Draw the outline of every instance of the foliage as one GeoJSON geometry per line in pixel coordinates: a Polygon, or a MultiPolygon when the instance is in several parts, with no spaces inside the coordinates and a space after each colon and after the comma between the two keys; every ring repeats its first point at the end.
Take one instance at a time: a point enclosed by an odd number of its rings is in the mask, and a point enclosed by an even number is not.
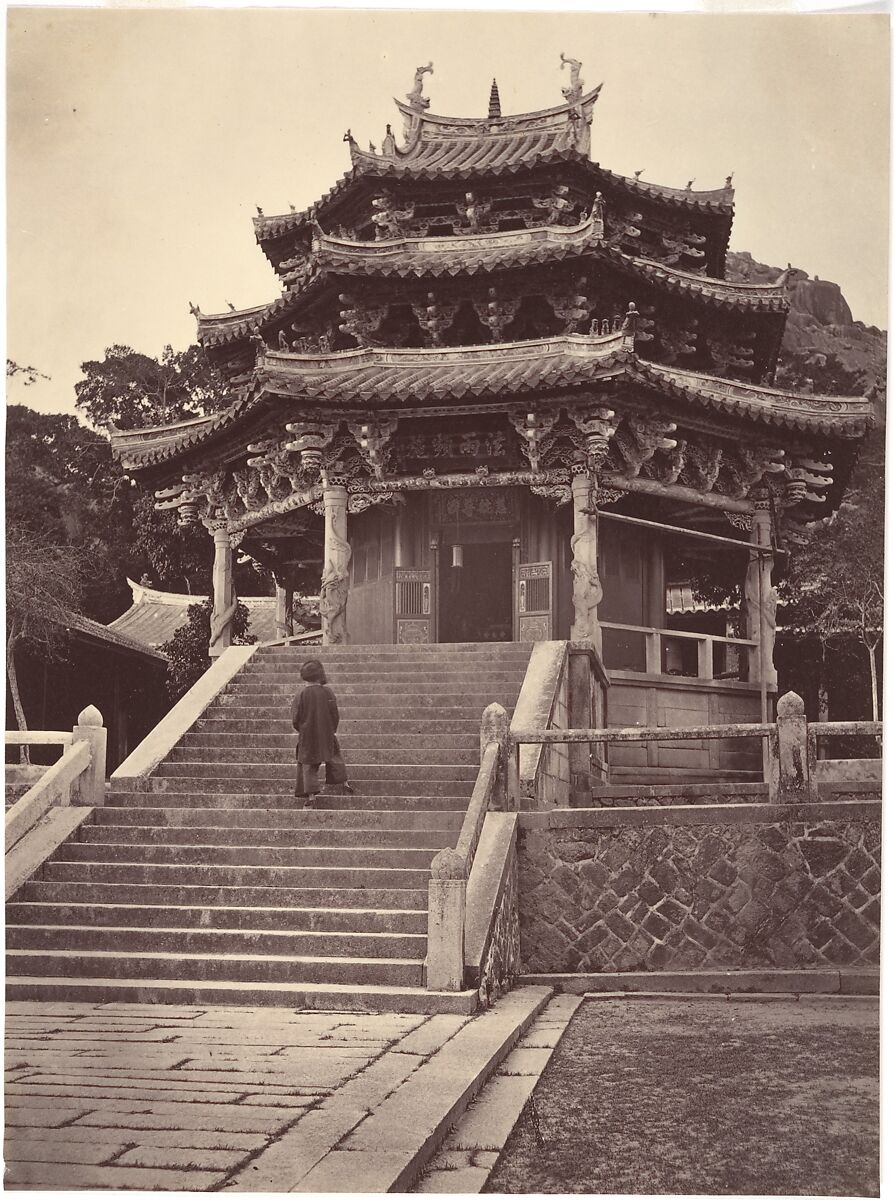
{"type": "Polygon", "coordinates": [[[884,452],[882,431],[875,431],[867,440],[850,489],[837,512],[813,530],[806,544],[793,550],[786,579],[781,587],[786,622],[795,632],[818,638],[824,649],[854,638],[866,651],[870,676],[873,720],[878,718],[878,686],[876,676],[876,651],[883,634],[884,528],[884,452]]]}
{"type": "Polygon", "coordinates": [[[140,564],[133,550],[132,486],[111,455],[107,438],[81,425],[74,416],[39,413],[23,405],[11,405],[7,410],[7,460],[6,517],[11,526],[28,533],[40,543],[77,553],[82,564],[83,606],[89,615],[104,622],[113,618],[127,602],[126,576],[140,564]]]}
{"type": "Polygon", "coordinates": [[[81,369],[85,377],[75,384],[76,406],[94,425],[125,430],[167,423],[217,411],[229,402],[224,381],[208,362],[201,348],[194,344],[182,352],[174,352],[170,346],[165,347],[160,360],[138,352],[127,346],[113,345],[107,349],[104,360],[83,362],[81,369]]]}
{"type": "Polygon", "coordinates": [[[51,380],[49,376],[28,365],[21,365],[13,360],[7,358],[6,363],[6,376],[8,379],[19,377],[24,386],[31,386],[41,379],[47,381],[51,380]]]}
{"type": "Polygon", "coordinates": [[[15,652],[24,641],[37,649],[43,658],[60,656],[65,634],[65,621],[70,613],[80,608],[85,572],[85,557],[77,547],[57,545],[9,521],[6,532],[6,670],[18,728],[25,729],[27,725],[19,690],[15,652]]]}
{"type": "MultiPolygon", "coordinates": [[[[212,603],[209,599],[188,607],[187,621],[177,629],[170,640],[158,648],[169,657],[168,676],[166,686],[172,701],[180,698],[199,678],[209,666],[208,649],[210,638],[212,603]]],[[[233,644],[253,644],[257,639],[249,633],[249,614],[246,606],[239,601],[233,620],[233,644]]]]}

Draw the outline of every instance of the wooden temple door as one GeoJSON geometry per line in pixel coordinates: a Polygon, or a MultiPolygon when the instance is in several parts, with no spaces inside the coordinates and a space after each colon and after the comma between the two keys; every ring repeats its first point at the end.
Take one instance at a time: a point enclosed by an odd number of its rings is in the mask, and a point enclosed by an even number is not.
{"type": "Polygon", "coordinates": [[[429,643],[434,641],[432,624],[433,618],[433,599],[432,570],[425,568],[407,568],[397,567],[394,573],[395,599],[394,620],[394,644],[408,644],[429,643]]]}
{"type": "Polygon", "coordinates": [[[532,563],[519,563],[515,569],[514,606],[514,640],[526,642],[530,641],[551,640],[553,636],[553,565],[551,561],[532,563]]]}

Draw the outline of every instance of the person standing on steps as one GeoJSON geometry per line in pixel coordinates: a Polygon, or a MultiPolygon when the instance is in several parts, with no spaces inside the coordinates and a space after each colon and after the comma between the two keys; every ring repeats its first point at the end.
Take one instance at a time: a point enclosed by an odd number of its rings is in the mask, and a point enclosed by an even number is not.
{"type": "Polygon", "coordinates": [[[313,797],[320,793],[319,768],[322,763],[327,764],[327,782],[340,782],[346,791],[353,791],[347,784],[336,733],[339,722],[339,712],[335,695],[327,683],[324,668],[318,660],[310,659],[301,666],[300,675],[306,684],[295,696],[291,705],[291,723],[298,733],[298,742],[296,747],[297,769],[295,797],[304,800],[306,807],[313,807],[313,797]],[[341,766],[342,779],[333,778],[332,766],[341,766]]]}

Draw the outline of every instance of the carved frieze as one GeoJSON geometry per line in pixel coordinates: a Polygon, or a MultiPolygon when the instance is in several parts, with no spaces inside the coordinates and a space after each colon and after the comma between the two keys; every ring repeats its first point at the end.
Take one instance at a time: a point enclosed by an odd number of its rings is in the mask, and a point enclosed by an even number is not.
{"type": "Polygon", "coordinates": [[[542,466],[543,456],[551,449],[555,442],[555,435],[553,431],[561,414],[555,411],[547,412],[540,410],[514,410],[509,413],[510,420],[520,439],[522,452],[533,471],[539,471],[542,466]]]}
{"type": "Polygon", "coordinates": [[[495,288],[491,287],[488,291],[486,300],[481,302],[473,301],[473,306],[480,321],[489,329],[492,342],[501,342],[505,340],[505,328],[515,318],[521,303],[521,299],[501,299],[495,288]]]}
{"type": "Polygon", "coordinates": [[[361,455],[375,478],[381,481],[389,464],[392,448],[392,439],[398,423],[396,418],[392,419],[377,418],[362,422],[348,422],[348,428],[355,440],[361,455]]]}
{"type": "Polygon", "coordinates": [[[645,462],[651,459],[657,450],[670,451],[676,449],[676,440],[668,436],[676,431],[676,424],[666,419],[629,414],[615,435],[615,443],[622,457],[624,474],[631,478],[638,476],[645,462]]]}

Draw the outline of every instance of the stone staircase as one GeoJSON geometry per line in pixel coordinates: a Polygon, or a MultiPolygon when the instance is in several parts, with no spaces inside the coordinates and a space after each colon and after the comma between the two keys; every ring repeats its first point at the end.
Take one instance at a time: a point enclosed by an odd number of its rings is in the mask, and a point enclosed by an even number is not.
{"type": "Polygon", "coordinates": [[[259,650],[150,777],[115,783],[104,808],[63,845],[7,905],[7,998],[16,999],[255,1004],[418,1011],[470,1011],[472,994],[428,993],[424,988],[429,866],[436,851],[455,842],[478,771],[480,713],[494,700],[513,711],[530,655],[529,645],[509,644],[317,648],[341,707],[340,736],[355,795],[321,795],[313,811],[295,807],[295,737],[287,716],[306,648],[270,647],[259,650]]]}

